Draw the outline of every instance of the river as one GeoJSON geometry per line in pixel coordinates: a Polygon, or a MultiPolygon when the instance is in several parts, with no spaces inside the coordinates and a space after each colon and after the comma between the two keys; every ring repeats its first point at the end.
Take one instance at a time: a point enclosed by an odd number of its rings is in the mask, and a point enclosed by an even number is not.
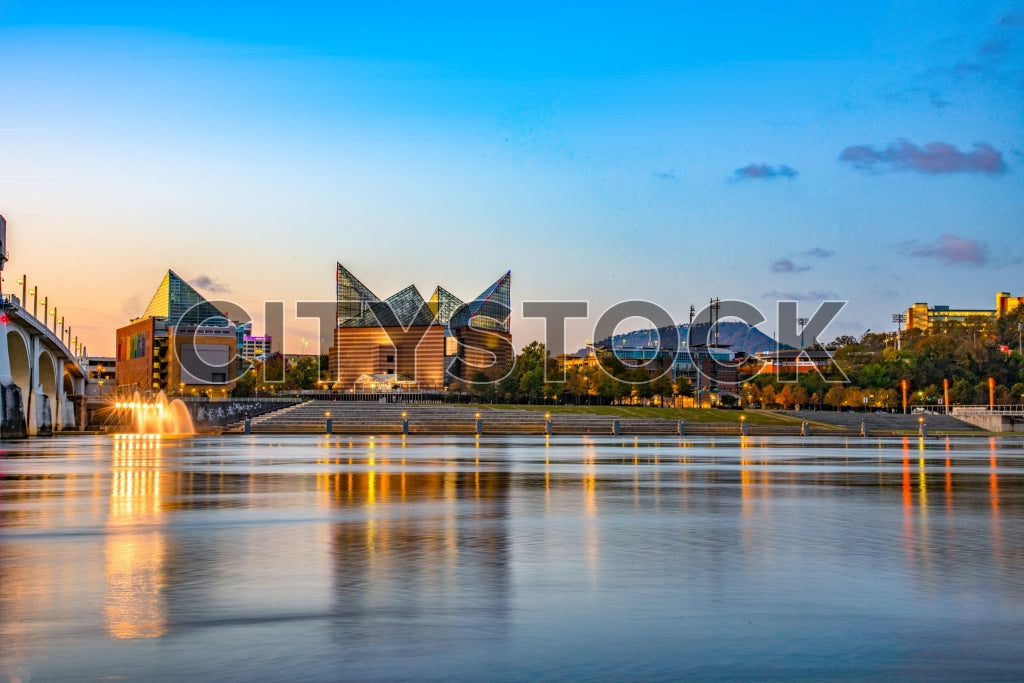
{"type": "Polygon", "coordinates": [[[0,675],[13,680],[285,680],[788,679],[1020,679],[1024,663],[1024,440],[1010,438],[552,437],[332,436],[164,438],[58,437],[0,444],[0,675]]]}

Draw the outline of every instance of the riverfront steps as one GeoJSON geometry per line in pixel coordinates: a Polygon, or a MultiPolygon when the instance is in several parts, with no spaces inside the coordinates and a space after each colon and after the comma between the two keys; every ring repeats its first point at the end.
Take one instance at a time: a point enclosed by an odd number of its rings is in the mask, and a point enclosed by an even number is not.
{"type": "MultiPolygon", "coordinates": [[[[676,419],[653,417],[649,418],[619,417],[591,414],[546,413],[533,410],[501,409],[483,409],[454,405],[412,405],[313,400],[250,419],[250,430],[253,434],[326,433],[329,420],[331,434],[401,434],[406,422],[409,434],[475,434],[479,423],[482,434],[500,435],[511,434],[546,434],[549,422],[552,435],[614,434],[617,426],[619,435],[677,435],[680,425],[676,419]]],[[[685,435],[738,435],[744,427],[740,424],[686,421],[682,426],[685,435]]],[[[800,435],[801,423],[795,422],[791,425],[757,425],[746,423],[745,427],[749,435],[800,435]]],[[[810,434],[838,436],[856,436],[859,429],[827,428],[819,426],[808,426],[810,434]]],[[[244,423],[236,423],[227,431],[244,432],[244,423]]]]}
{"type": "Polygon", "coordinates": [[[947,414],[924,413],[923,414],[913,413],[907,414],[893,413],[828,411],[787,411],[786,414],[801,420],[823,422],[841,428],[852,430],[859,430],[862,422],[871,433],[885,434],[897,431],[913,431],[918,429],[922,418],[930,432],[974,432],[985,433],[983,429],[947,414]]]}

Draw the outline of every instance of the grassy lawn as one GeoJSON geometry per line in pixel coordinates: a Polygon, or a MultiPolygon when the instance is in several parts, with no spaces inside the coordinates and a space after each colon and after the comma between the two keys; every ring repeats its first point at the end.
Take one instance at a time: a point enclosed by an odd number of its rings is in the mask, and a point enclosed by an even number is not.
{"type": "MultiPolygon", "coordinates": [[[[542,413],[549,412],[553,414],[589,414],[628,418],[657,418],[698,422],[739,423],[743,415],[750,424],[763,425],[793,425],[802,422],[798,418],[769,411],[755,410],[726,410],[722,409],[670,408],[630,406],[515,405],[507,404],[474,404],[473,407],[483,410],[528,410],[542,413]]],[[[815,427],[833,429],[833,426],[815,422],[811,422],[815,427]]]]}

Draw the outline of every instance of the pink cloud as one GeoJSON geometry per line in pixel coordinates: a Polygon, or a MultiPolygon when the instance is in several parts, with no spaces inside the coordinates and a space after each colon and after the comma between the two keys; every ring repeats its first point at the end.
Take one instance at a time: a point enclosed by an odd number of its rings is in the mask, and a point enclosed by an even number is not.
{"type": "Polygon", "coordinates": [[[986,264],[989,260],[985,246],[978,241],[968,238],[961,238],[951,234],[944,234],[939,237],[937,244],[930,246],[918,246],[914,244],[906,245],[905,252],[908,256],[920,258],[936,258],[946,265],[964,265],[981,266],[986,264]]]}
{"type": "Polygon", "coordinates": [[[963,152],[948,143],[932,142],[921,147],[902,139],[894,142],[884,149],[876,149],[866,145],[856,145],[845,148],[840,155],[840,160],[848,163],[861,170],[891,169],[916,171],[929,174],[968,173],[1002,174],[1007,170],[1002,154],[987,143],[975,143],[972,151],[963,152]]]}

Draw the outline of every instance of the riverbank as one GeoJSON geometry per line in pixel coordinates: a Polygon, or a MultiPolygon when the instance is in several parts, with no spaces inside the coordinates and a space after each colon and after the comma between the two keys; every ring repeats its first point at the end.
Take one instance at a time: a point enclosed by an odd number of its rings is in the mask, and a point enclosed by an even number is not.
{"type": "MultiPolygon", "coordinates": [[[[382,404],[322,401],[317,400],[291,406],[249,420],[248,431],[257,434],[494,434],[578,435],[583,434],[657,435],[745,434],[752,435],[861,436],[860,424],[829,424],[827,414],[818,414],[819,420],[772,411],[748,411],[713,409],[684,409],[629,406],[547,406],[382,404]]],[[[868,426],[868,434],[874,436],[918,435],[919,422],[894,419],[888,426],[868,426]]],[[[970,427],[951,424],[928,428],[928,435],[965,434],[988,434],[970,427]]],[[[243,421],[227,427],[226,433],[245,433],[247,424],[243,421]]]]}

